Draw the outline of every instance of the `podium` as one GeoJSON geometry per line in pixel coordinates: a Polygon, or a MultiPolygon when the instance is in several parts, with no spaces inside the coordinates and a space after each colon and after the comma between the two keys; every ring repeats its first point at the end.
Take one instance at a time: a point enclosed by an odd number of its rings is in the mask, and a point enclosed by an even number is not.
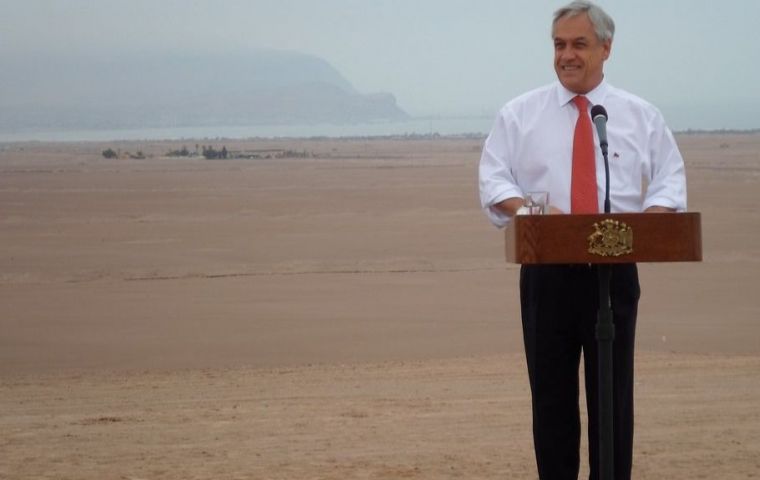
{"type": "Polygon", "coordinates": [[[613,453],[613,382],[612,353],[615,334],[609,295],[610,264],[652,262],[689,262],[702,260],[701,217],[700,213],[634,213],[616,214],[599,214],[551,215],[521,215],[513,217],[505,232],[506,257],[508,262],[522,264],[598,264],[599,288],[599,309],[596,327],[596,337],[599,348],[599,435],[600,479],[612,480],[614,476],[613,453]]]}
{"type": "Polygon", "coordinates": [[[515,216],[506,229],[506,257],[508,262],[522,264],[576,264],[580,263],[595,264],[649,262],[685,262],[702,260],[701,225],[701,213],[640,213],[515,216]]]}

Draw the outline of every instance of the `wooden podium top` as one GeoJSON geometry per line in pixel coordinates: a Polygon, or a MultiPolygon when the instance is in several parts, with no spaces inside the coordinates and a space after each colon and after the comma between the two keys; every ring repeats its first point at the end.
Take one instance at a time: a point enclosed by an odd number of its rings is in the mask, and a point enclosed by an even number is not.
{"type": "Polygon", "coordinates": [[[641,213],[562,215],[522,215],[514,217],[506,229],[506,257],[508,262],[523,264],[615,263],[650,262],[681,262],[702,260],[701,214],[690,213],[641,213]]]}

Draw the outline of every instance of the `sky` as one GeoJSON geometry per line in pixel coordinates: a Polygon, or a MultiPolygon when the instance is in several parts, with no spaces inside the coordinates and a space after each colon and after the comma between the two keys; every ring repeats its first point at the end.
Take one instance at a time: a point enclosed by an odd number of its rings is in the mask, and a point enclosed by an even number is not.
{"type": "MultiPolygon", "coordinates": [[[[107,56],[146,52],[235,52],[261,48],[296,51],[318,56],[329,62],[362,93],[387,91],[395,95],[400,106],[413,116],[492,116],[507,100],[527,90],[555,80],[550,27],[553,11],[567,2],[542,0],[63,0],[0,0],[0,57],[32,57],[38,54],[107,56]]],[[[673,129],[760,128],[760,43],[753,38],[760,11],[759,0],[601,0],[597,2],[614,18],[617,27],[612,53],[604,69],[609,82],[639,95],[659,106],[673,129]]]]}

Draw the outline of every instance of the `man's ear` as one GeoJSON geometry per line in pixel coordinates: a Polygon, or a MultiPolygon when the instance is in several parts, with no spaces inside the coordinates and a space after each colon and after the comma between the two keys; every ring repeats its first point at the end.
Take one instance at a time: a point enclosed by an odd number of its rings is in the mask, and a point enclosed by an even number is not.
{"type": "Polygon", "coordinates": [[[603,55],[603,60],[605,60],[606,61],[609,57],[611,52],[612,44],[612,40],[607,40],[602,44],[604,52],[603,55]]]}

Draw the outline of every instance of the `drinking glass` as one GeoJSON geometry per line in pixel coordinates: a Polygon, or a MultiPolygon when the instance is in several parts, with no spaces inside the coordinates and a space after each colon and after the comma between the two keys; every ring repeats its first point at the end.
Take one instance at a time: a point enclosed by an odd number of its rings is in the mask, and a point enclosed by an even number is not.
{"type": "Polygon", "coordinates": [[[543,191],[536,191],[534,192],[527,192],[525,199],[525,205],[528,209],[530,215],[542,215],[547,213],[549,202],[549,192],[543,191]]]}

